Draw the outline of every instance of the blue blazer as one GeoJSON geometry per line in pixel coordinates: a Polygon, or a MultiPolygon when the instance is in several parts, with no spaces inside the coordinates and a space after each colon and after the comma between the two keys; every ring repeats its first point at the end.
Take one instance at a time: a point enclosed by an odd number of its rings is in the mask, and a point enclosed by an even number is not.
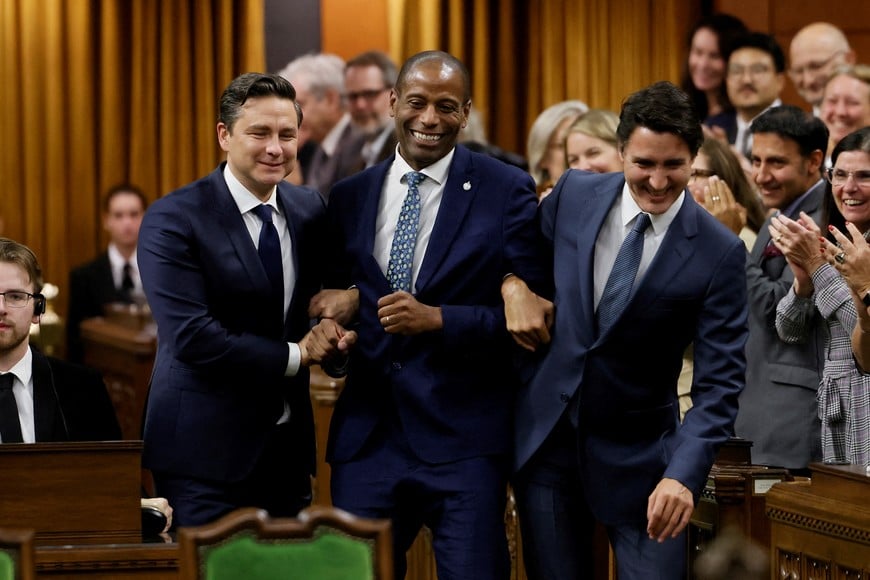
{"type": "Polygon", "coordinates": [[[512,342],[507,332],[500,289],[505,274],[516,273],[535,283],[545,275],[536,250],[536,197],[530,176],[520,170],[457,145],[424,261],[416,283],[415,297],[424,304],[442,307],[444,330],[406,337],[385,333],[377,317],[377,299],[393,292],[372,253],[379,200],[392,158],[336,184],[331,191],[328,213],[332,271],[326,284],[340,289],[355,284],[360,290],[359,339],[352,352],[348,377],[332,418],[328,451],[329,461],[342,462],[352,459],[378,424],[397,413],[413,452],[425,462],[443,463],[480,455],[507,455],[512,447],[512,414],[517,378],[510,365],[512,342]]]}
{"type": "Polygon", "coordinates": [[[237,481],[245,477],[258,459],[269,433],[283,412],[285,399],[291,406],[290,422],[299,448],[288,451],[288,460],[314,473],[314,432],[308,387],[309,375],[304,367],[295,377],[284,377],[288,355],[287,342],[298,342],[309,329],[308,302],[320,286],[322,219],[326,213],[323,200],[316,192],[282,182],[277,189],[278,201],[289,225],[297,281],[286,319],[277,300],[270,301],[270,284],[240,213],[223,178],[224,163],[211,174],[160,199],[150,206],[142,222],[137,253],[144,289],[158,327],[158,349],[145,416],[143,464],[150,469],[221,481],[237,481]]]}
{"type": "Polygon", "coordinates": [[[592,174],[572,170],[566,173],[540,207],[541,231],[550,244],[555,282],[555,321],[550,348],[544,352],[533,377],[520,392],[517,405],[516,468],[523,466],[547,437],[575,394],[579,397],[580,468],[585,494],[596,518],[608,525],[645,520],[647,498],[662,477],[677,479],[698,495],[706,480],[718,446],[732,434],[738,396],[744,384],[747,326],[746,251],[742,241],[696,204],[688,192],[657,253],[622,314],[604,335],[597,335],[593,298],[593,260],[600,227],[625,186],[623,174],[592,174]],[[693,341],[695,361],[692,395],[694,406],[680,425],[676,388],[684,350],[693,341]]]}

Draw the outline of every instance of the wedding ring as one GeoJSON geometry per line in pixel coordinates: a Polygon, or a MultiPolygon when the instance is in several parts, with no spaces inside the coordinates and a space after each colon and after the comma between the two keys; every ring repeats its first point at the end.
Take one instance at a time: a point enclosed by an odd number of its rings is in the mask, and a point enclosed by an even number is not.
{"type": "Polygon", "coordinates": [[[779,244],[783,236],[782,233],[775,238],[775,242],[779,244]]]}
{"type": "Polygon", "coordinates": [[[385,322],[388,326],[389,325],[391,320],[391,316],[386,316],[385,318],[385,322]]]}
{"type": "Polygon", "coordinates": [[[834,259],[840,264],[841,264],[845,263],[846,259],[846,254],[842,251],[835,255],[834,259]]]}
{"type": "Polygon", "coordinates": [[[712,199],[712,201],[719,201],[720,199],[720,197],[718,196],[713,196],[712,199]]]}

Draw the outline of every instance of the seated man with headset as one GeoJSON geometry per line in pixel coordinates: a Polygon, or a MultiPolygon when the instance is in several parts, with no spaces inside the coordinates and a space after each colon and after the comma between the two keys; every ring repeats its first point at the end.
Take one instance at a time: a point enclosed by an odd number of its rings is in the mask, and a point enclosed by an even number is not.
{"type": "MultiPolygon", "coordinates": [[[[0,238],[0,443],[17,443],[116,440],[121,439],[121,433],[112,404],[100,375],[95,371],[46,356],[30,346],[28,341],[31,323],[38,323],[40,315],[45,311],[45,297],[39,293],[42,287],[41,269],[33,252],[25,246],[7,238],[0,238]]],[[[165,515],[165,532],[171,523],[171,509],[163,498],[142,499],[143,519],[154,507],[165,515]]]]}

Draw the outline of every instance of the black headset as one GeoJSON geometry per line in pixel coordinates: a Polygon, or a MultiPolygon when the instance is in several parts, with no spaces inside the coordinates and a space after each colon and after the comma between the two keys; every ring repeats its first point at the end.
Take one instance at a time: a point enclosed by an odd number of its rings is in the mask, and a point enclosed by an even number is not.
{"type": "Polygon", "coordinates": [[[32,295],[34,303],[34,309],[33,316],[39,316],[45,313],[46,305],[46,300],[45,296],[40,293],[36,293],[32,295]]]}

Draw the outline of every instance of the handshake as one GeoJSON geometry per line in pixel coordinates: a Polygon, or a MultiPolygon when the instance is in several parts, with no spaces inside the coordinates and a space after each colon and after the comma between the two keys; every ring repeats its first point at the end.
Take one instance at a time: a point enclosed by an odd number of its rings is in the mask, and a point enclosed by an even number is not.
{"type": "Polygon", "coordinates": [[[359,297],[358,290],[354,288],[347,290],[324,290],[313,297],[309,305],[309,317],[321,319],[302,339],[298,344],[300,351],[302,367],[317,364],[339,368],[344,367],[350,349],[357,340],[357,332],[345,329],[343,325],[346,325],[356,317],[359,305],[359,297]]]}

